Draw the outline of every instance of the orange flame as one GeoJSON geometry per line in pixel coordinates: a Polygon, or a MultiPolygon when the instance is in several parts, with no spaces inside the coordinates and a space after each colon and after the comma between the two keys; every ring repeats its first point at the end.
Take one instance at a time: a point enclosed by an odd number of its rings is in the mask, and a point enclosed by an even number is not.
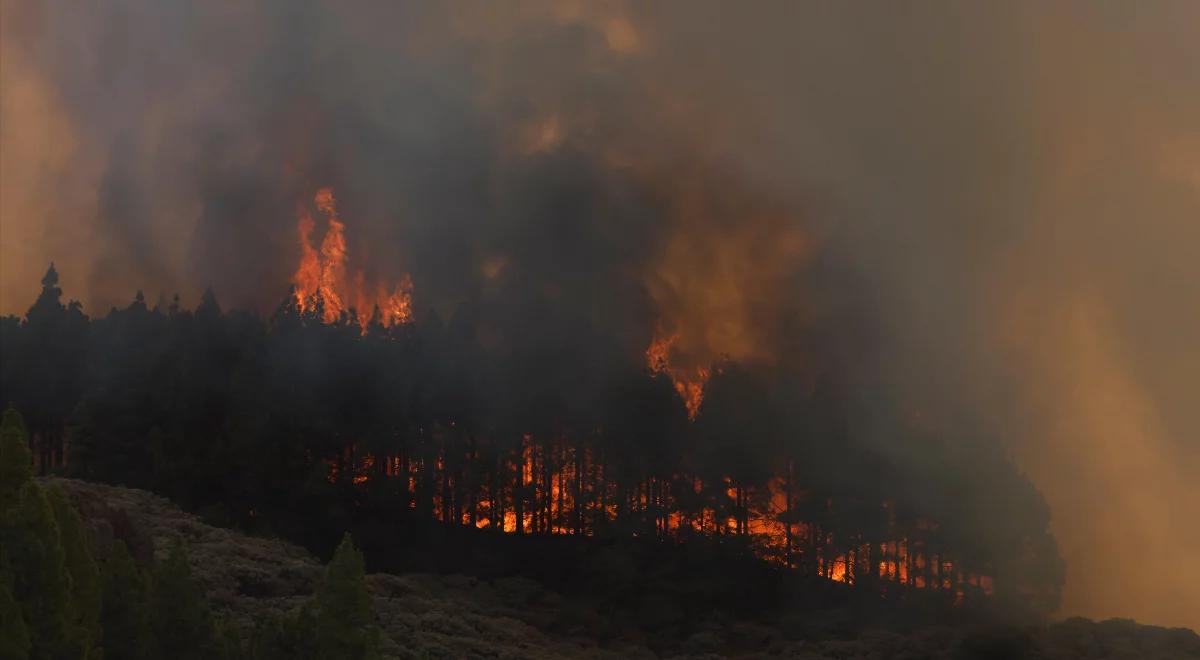
{"type": "MultiPolygon", "coordinates": [[[[633,535],[652,533],[661,537],[683,539],[693,534],[746,535],[758,557],[781,567],[808,570],[825,579],[850,585],[875,583],[885,591],[899,585],[914,589],[938,589],[962,603],[969,593],[994,594],[993,577],[963,570],[951,557],[943,556],[919,538],[919,532],[931,530],[931,522],[918,520],[912,528],[896,527],[889,536],[874,542],[844,538],[816,523],[792,521],[791,511],[810,494],[794,488],[784,476],[769,480],[765,493],[752,486],[741,487],[729,476],[707,485],[700,478],[648,478],[623,500],[624,514],[618,507],[619,494],[605,477],[603,465],[589,450],[540,442],[531,433],[525,433],[517,450],[504,459],[506,472],[512,476],[512,483],[490,486],[464,500],[454,496],[456,475],[449,470],[445,444],[429,459],[357,453],[355,444],[344,447],[338,460],[326,459],[328,483],[347,480],[356,487],[366,487],[374,478],[395,479],[414,510],[421,498],[420,480],[432,479],[425,504],[435,520],[508,533],[562,535],[592,535],[596,521],[616,521],[621,514],[653,521],[633,535]],[[690,511],[681,510],[674,499],[682,494],[699,495],[709,489],[722,493],[725,506],[706,506],[690,511]]],[[[880,506],[890,511],[893,504],[884,501],[880,506]]]]}
{"type": "Polygon", "coordinates": [[[412,319],[411,291],[413,287],[411,279],[406,273],[392,288],[381,282],[368,288],[363,271],[359,270],[349,281],[346,276],[347,248],[345,236],[345,224],[338,215],[332,188],[321,188],[315,195],[314,204],[327,220],[327,229],[318,251],[312,245],[312,236],[316,223],[307,211],[302,211],[297,225],[301,252],[300,262],[292,279],[296,304],[301,311],[320,311],[322,321],[326,323],[336,322],[352,310],[364,334],[373,320],[385,327],[407,323],[412,319]]]}
{"type": "Polygon", "coordinates": [[[679,337],[678,333],[669,336],[663,336],[660,328],[658,333],[652,341],[645,353],[647,360],[647,364],[650,370],[655,373],[659,373],[665,371],[669,368],[669,356],[672,346],[679,337]]]}
{"type": "Polygon", "coordinates": [[[710,376],[710,369],[701,365],[691,369],[671,366],[670,356],[673,346],[679,338],[679,334],[665,335],[660,325],[655,337],[645,352],[648,368],[654,373],[666,373],[670,376],[679,395],[684,402],[690,419],[694,419],[703,400],[704,388],[710,376]]]}

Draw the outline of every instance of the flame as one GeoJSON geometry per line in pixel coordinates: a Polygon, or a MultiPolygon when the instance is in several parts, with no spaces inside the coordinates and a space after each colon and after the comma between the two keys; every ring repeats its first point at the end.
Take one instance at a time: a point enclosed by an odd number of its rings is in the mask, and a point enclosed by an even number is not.
{"type": "Polygon", "coordinates": [[[652,341],[645,353],[647,360],[647,364],[650,370],[655,373],[659,373],[665,371],[669,368],[669,356],[672,345],[678,340],[678,333],[668,336],[663,336],[660,328],[658,333],[652,341]]]}
{"type": "MultiPolygon", "coordinates": [[[[895,527],[890,535],[871,544],[855,538],[840,538],[837,532],[811,522],[789,522],[793,509],[810,498],[810,492],[793,487],[783,475],[769,480],[764,493],[751,486],[740,486],[729,476],[707,485],[700,477],[649,477],[624,497],[624,516],[641,517],[649,524],[633,535],[650,533],[664,539],[682,539],[692,535],[743,535],[752,540],[755,555],[782,568],[812,571],[825,580],[852,585],[866,583],[870,577],[885,591],[894,587],[941,590],[958,603],[967,597],[968,591],[994,594],[993,577],[968,571],[918,538],[936,525],[921,519],[908,528],[895,527]],[[674,502],[680,488],[692,495],[719,491],[726,503],[684,512],[674,502]]],[[[365,487],[375,479],[393,480],[408,497],[408,508],[416,509],[423,496],[427,512],[440,522],[516,534],[565,535],[593,535],[596,524],[619,519],[618,492],[606,476],[603,462],[589,450],[563,444],[541,442],[531,433],[522,434],[520,446],[504,460],[504,470],[512,481],[485,486],[465,500],[455,495],[458,476],[448,469],[450,448],[444,443],[446,428],[430,434],[429,439],[438,444],[436,453],[426,458],[359,454],[355,443],[344,448],[337,459],[325,459],[329,484],[345,480],[356,487],[365,487]],[[426,490],[418,484],[428,479],[426,490]]],[[[894,505],[885,501],[879,505],[889,513],[894,505]]],[[[825,506],[834,507],[833,499],[824,499],[825,506]]]]}
{"type": "Polygon", "coordinates": [[[679,338],[678,332],[667,336],[659,325],[655,336],[645,353],[648,368],[654,373],[667,373],[671,378],[677,392],[685,404],[689,419],[695,419],[703,400],[704,388],[711,374],[710,369],[705,366],[697,366],[690,369],[672,366],[670,356],[673,346],[679,338]]]}
{"type": "Polygon", "coordinates": [[[319,311],[323,322],[334,323],[353,310],[355,319],[364,333],[373,321],[385,327],[407,323],[412,320],[412,282],[410,276],[405,273],[393,287],[379,281],[369,286],[362,270],[355,271],[353,278],[347,278],[347,245],[345,235],[345,225],[338,213],[332,188],[321,188],[314,196],[314,205],[325,217],[327,228],[318,252],[312,245],[312,236],[317,224],[306,209],[301,211],[297,227],[301,253],[300,261],[292,280],[296,305],[302,312],[319,311]]]}
{"type": "Polygon", "coordinates": [[[690,373],[677,371],[672,374],[676,390],[684,401],[688,412],[689,419],[694,419],[698,412],[704,396],[704,388],[710,375],[710,370],[706,367],[697,367],[690,373]]]}
{"type": "Polygon", "coordinates": [[[374,466],[374,456],[368,453],[360,462],[358,471],[352,478],[352,483],[356,485],[364,484],[368,482],[370,472],[374,466]]]}

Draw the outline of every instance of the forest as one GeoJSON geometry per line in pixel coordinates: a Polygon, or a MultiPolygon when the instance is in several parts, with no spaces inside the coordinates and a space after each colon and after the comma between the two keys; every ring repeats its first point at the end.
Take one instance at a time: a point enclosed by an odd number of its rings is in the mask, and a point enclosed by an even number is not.
{"type": "Polygon", "coordinates": [[[170,543],[169,552],[160,559],[152,541],[134,529],[123,509],[112,509],[117,533],[100,543],[96,530],[61,484],[34,478],[27,431],[21,414],[10,406],[0,422],[0,656],[6,660],[149,660],[157,657],[184,660],[272,660],[282,658],[375,658],[378,632],[374,627],[364,579],[363,558],[348,535],[343,538],[315,594],[292,614],[261,620],[247,640],[230,620],[216,616],[201,583],[192,575],[186,541],[177,535],[170,543]]]}
{"type": "Polygon", "coordinates": [[[679,572],[734,570],[739,579],[771,581],[778,576],[891,602],[916,599],[948,608],[980,603],[1044,614],[1056,608],[1064,577],[1044,500],[1007,457],[993,448],[925,432],[902,419],[893,420],[899,451],[886,451],[848,431],[845,384],[832,373],[801,379],[785,370],[746,366],[726,359],[712,366],[701,397],[689,402],[652,350],[630,359],[602,332],[582,324],[526,342],[490,343],[478,313],[466,304],[447,320],[426,309],[385,325],[377,308],[364,322],[351,308],[329,315],[320,291],[307,297],[284,291],[271,314],[222,309],[211,290],[190,310],[176,298],[151,305],[139,291],[129,305],[95,318],[64,297],[52,264],[26,316],[0,318],[3,357],[0,398],[22,412],[36,471],[152,490],[219,525],[286,537],[328,557],[344,532],[353,531],[374,568],[546,574],[588,552],[618,543],[679,572]]]}

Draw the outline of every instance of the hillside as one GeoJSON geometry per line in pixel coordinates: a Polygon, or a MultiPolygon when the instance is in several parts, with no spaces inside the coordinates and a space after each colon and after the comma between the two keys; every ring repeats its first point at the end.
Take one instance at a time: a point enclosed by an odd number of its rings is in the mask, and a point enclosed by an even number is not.
{"type": "MultiPolygon", "coordinates": [[[[602,641],[582,628],[564,629],[562,612],[572,610],[571,621],[587,620],[577,604],[526,579],[514,578],[487,581],[461,576],[371,574],[367,578],[378,622],[384,633],[385,658],[658,658],[634,631],[607,631],[602,641]]],[[[709,628],[691,635],[679,648],[666,650],[665,657],[708,658],[886,659],[1035,658],[1046,660],[1200,659],[1200,636],[1189,630],[1145,626],[1121,619],[1102,622],[1072,619],[1044,627],[978,629],[965,632],[938,626],[907,634],[882,630],[835,634],[788,634],[797,627],[715,619],[709,628]]],[[[101,557],[115,538],[123,538],[141,559],[166,555],[169,541],[179,535],[188,542],[193,571],[206,590],[215,611],[248,636],[258,622],[296,607],[311,595],[323,572],[320,562],[303,549],[280,540],[259,538],[207,525],[165,499],[143,491],[74,480],[56,479],[83,513],[101,557]]]]}

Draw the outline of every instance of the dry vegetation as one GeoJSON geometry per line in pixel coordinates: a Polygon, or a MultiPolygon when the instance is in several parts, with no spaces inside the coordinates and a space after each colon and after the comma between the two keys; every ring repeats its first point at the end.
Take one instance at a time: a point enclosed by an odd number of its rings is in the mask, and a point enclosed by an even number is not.
{"type": "MultiPolygon", "coordinates": [[[[634,631],[607,631],[602,642],[587,628],[588,615],[579,605],[522,578],[487,581],[461,576],[371,574],[367,579],[379,625],[383,629],[385,658],[580,658],[613,659],[658,657],[634,631]]],[[[916,632],[867,631],[850,638],[822,635],[815,639],[796,639],[798,629],[812,630],[811,621],[771,626],[714,619],[710,627],[694,634],[665,655],[678,658],[792,658],[806,660],[967,660],[1041,659],[1046,660],[1200,660],[1200,637],[1188,630],[1150,627],[1119,619],[1099,623],[1074,618],[1046,627],[980,629],[964,632],[938,626],[916,632]]],[[[59,480],[88,520],[101,557],[115,537],[124,538],[144,560],[152,552],[164,557],[171,538],[181,536],[188,541],[194,573],[203,584],[216,611],[249,635],[258,622],[293,609],[310,596],[322,573],[322,565],[303,549],[279,540],[253,537],[206,524],[161,497],[142,491],[73,480],[59,480]]]]}

